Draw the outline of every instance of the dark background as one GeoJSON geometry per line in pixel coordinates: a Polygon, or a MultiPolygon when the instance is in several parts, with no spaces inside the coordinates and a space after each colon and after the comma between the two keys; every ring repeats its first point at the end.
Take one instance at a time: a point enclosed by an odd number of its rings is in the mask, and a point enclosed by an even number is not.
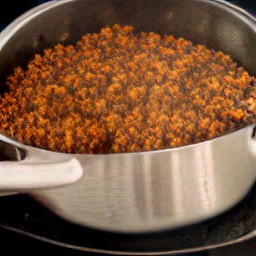
{"type": "MultiPolygon", "coordinates": [[[[69,256],[92,255],[99,255],[101,254],[96,254],[81,252],[50,244],[10,231],[4,229],[0,229],[0,248],[2,256],[16,255],[23,256],[27,255],[44,256],[48,255],[55,256],[69,256]]],[[[0,9],[0,31],[4,29],[8,24],[21,14],[27,10],[46,1],[42,0],[10,0],[8,1],[4,1],[0,9]]],[[[251,239],[251,240],[238,244],[200,253],[188,254],[185,256],[256,256],[256,239],[251,239]]],[[[256,0],[234,0],[232,1],[228,1],[239,5],[256,16],[256,0]]],[[[1,206],[0,208],[0,215],[1,213],[1,206]]]]}

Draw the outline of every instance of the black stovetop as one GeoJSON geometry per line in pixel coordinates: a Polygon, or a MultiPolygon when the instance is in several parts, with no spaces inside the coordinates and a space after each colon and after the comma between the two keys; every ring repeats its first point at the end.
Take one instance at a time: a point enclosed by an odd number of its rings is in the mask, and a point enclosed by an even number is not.
{"type": "MultiPolygon", "coordinates": [[[[69,256],[96,255],[91,252],[88,253],[75,250],[44,242],[34,238],[8,230],[0,228],[0,241],[1,255],[19,255],[21,256],[26,255],[47,256],[45,255],[58,256],[69,256]]],[[[46,2],[46,0],[11,0],[3,2],[6,4],[0,8],[0,30],[4,29],[11,21],[27,10],[39,4],[46,2]]],[[[252,239],[242,243],[213,250],[186,255],[187,256],[256,256],[256,239],[252,239]]],[[[42,233],[46,233],[49,232],[49,225],[52,233],[57,234],[61,232],[61,227],[59,231],[53,218],[53,222],[49,224],[45,227],[39,224],[40,220],[36,214],[33,216],[27,216],[24,213],[24,221],[19,223],[21,227],[25,227],[27,225],[39,225],[42,233]],[[33,222],[29,223],[32,217],[33,222]],[[26,220],[27,217],[31,218],[26,220]]],[[[231,2],[239,5],[253,14],[256,15],[256,0],[232,0],[231,2]]],[[[30,199],[24,198],[25,205],[18,206],[16,200],[12,199],[11,203],[16,204],[9,209],[16,212],[10,212],[10,216],[18,218],[18,210],[22,207],[29,207],[30,199]]],[[[7,210],[2,211],[5,205],[1,203],[0,211],[0,215],[2,218],[1,213],[8,214],[7,210]]],[[[33,230],[33,226],[30,226],[31,230],[33,230]]],[[[32,212],[28,210],[28,214],[32,212]]],[[[94,239],[98,239],[96,235],[94,239]]]]}

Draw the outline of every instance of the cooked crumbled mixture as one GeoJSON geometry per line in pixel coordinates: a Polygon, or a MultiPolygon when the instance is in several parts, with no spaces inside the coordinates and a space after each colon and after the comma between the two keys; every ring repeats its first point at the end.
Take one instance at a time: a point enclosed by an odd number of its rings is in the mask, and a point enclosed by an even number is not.
{"type": "Polygon", "coordinates": [[[177,147],[195,143],[217,137],[255,122],[256,118],[256,79],[248,74],[243,68],[237,66],[228,55],[208,49],[202,45],[195,45],[182,38],[177,39],[172,36],[161,36],[155,33],[135,32],[133,27],[115,25],[111,27],[106,27],[96,34],[86,34],[74,45],[64,46],[60,44],[51,49],[46,49],[42,55],[37,55],[28,65],[27,70],[22,70],[19,66],[7,80],[9,91],[0,97],[0,132],[25,144],[55,151],[71,153],[109,153],[146,151],[177,147]]]}

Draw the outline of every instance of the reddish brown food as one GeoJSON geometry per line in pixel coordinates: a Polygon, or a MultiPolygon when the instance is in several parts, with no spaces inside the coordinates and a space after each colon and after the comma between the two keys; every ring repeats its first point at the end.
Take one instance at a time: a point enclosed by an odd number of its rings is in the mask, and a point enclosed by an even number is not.
{"type": "Polygon", "coordinates": [[[148,151],[182,146],[207,140],[228,133],[252,123],[256,120],[255,88],[256,79],[248,74],[243,68],[237,66],[228,55],[208,49],[201,45],[195,45],[182,38],[176,39],[172,36],[161,36],[156,33],[135,32],[132,26],[115,26],[103,28],[98,34],[87,34],[73,46],[56,45],[53,49],[46,49],[42,55],[38,55],[28,64],[27,71],[17,67],[7,81],[9,91],[0,97],[0,132],[25,144],[55,151],[71,153],[106,153],[148,151]]]}

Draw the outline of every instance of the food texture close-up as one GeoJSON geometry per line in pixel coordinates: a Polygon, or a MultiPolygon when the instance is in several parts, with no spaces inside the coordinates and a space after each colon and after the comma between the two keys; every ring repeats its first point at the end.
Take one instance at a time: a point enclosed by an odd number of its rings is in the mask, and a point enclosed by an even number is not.
{"type": "Polygon", "coordinates": [[[176,38],[172,35],[161,35],[151,32],[138,31],[132,26],[121,26],[116,24],[110,27],[104,27],[98,33],[86,34],[74,45],[63,46],[59,44],[36,55],[28,64],[26,69],[17,67],[7,79],[8,88],[6,93],[0,97],[0,132],[25,144],[55,151],[70,153],[120,153],[156,150],[183,146],[200,142],[220,136],[251,124],[256,120],[256,87],[255,77],[249,75],[247,71],[240,67],[225,53],[207,48],[203,45],[193,43],[183,38],[176,38]]]}

